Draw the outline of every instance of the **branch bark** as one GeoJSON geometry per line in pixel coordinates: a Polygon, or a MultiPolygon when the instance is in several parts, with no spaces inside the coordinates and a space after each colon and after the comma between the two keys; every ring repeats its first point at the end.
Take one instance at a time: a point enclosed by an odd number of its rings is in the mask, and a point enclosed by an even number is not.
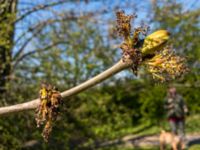
{"type": "MultiPolygon", "coordinates": [[[[83,83],[72,88],[61,93],[61,94],[63,98],[72,96],[77,94],[88,89],[101,82],[116,74],[121,71],[130,67],[133,65],[133,61],[132,60],[128,58],[124,58],[125,60],[126,61],[121,60],[119,61],[114,65],[110,68],[96,76],[88,80],[83,83]]],[[[23,111],[30,110],[37,108],[40,102],[39,98],[38,98],[31,101],[23,103],[10,106],[2,107],[0,107],[0,115],[10,114],[11,113],[23,111]]]]}

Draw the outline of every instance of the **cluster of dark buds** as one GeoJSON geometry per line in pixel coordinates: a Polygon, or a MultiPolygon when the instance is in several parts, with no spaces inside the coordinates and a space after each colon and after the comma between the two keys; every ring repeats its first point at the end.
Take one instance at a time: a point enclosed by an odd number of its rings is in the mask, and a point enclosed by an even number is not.
{"type": "Polygon", "coordinates": [[[143,40],[140,40],[139,38],[140,34],[145,35],[147,34],[148,28],[147,26],[139,27],[134,29],[133,33],[132,34],[131,25],[131,20],[137,17],[135,16],[137,15],[125,15],[124,11],[119,11],[116,13],[117,19],[117,31],[119,35],[120,36],[124,38],[124,42],[121,44],[120,48],[122,49],[123,55],[122,60],[125,61],[125,59],[127,56],[131,59],[133,60],[133,64],[132,69],[135,74],[137,74],[137,70],[140,63],[141,65],[142,59],[142,55],[140,49],[139,51],[139,47],[143,44],[143,40]]]}
{"type": "Polygon", "coordinates": [[[36,118],[37,127],[39,127],[44,124],[45,124],[44,127],[42,134],[43,137],[46,142],[47,142],[50,134],[52,130],[52,125],[53,121],[55,121],[58,115],[60,106],[62,103],[62,98],[60,93],[56,88],[49,84],[45,84],[43,83],[39,92],[40,103],[37,109],[36,110],[36,118]]]}
{"type": "Polygon", "coordinates": [[[168,31],[164,30],[158,30],[147,36],[146,35],[148,28],[147,26],[142,26],[138,28],[135,28],[132,33],[131,26],[131,20],[136,17],[134,16],[136,15],[126,15],[123,11],[119,11],[116,13],[117,19],[117,27],[118,34],[124,38],[124,40],[120,46],[120,49],[121,47],[123,53],[122,60],[126,62],[127,58],[132,60],[133,64],[132,68],[133,72],[137,75],[137,71],[139,67],[139,66],[144,65],[153,76],[153,77],[162,81],[166,81],[178,77],[188,71],[188,70],[185,64],[185,59],[176,55],[173,50],[173,48],[167,45],[167,43],[170,38],[170,34],[168,31]],[[144,37],[145,35],[146,37],[142,39],[141,37],[144,37]]]}

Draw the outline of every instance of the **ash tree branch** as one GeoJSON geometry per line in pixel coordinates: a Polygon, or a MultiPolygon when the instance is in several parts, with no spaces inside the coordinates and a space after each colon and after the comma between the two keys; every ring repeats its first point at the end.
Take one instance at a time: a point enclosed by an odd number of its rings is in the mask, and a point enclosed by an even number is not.
{"type": "Polygon", "coordinates": [[[27,57],[34,54],[38,52],[42,52],[46,51],[59,44],[65,44],[68,42],[66,41],[56,41],[58,42],[53,42],[53,43],[41,49],[38,49],[30,51],[20,56],[20,57],[16,59],[14,64],[13,66],[14,70],[20,62],[27,57]]]}
{"type": "Polygon", "coordinates": [[[58,22],[62,21],[64,19],[58,19],[56,18],[54,19],[51,18],[43,21],[41,21],[36,24],[31,26],[25,31],[20,35],[22,36],[20,36],[16,39],[15,44],[16,44],[23,38],[24,38],[25,35],[30,32],[34,34],[33,35],[37,32],[39,33],[39,31],[40,31],[47,26],[52,24],[58,22]]]}
{"type": "MultiPolygon", "coordinates": [[[[61,93],[62,97],[65,98],[75,95],[92,87],[114,75],[121,71],[130,67],[133,65],[133,60],[129,59],[129,57],[127,57],[125,61],[123,60],[118,61],[117,63],[110,68],[94,77],[86,81],[81,84],[74,87],[61,93]]],[[[10,106],[2,107],[0,107],[0,115],[4,115],[9,114],[16,112],[18,112],[30,110],[37,108],[40,102],[39,98],[28,102],[23,103],[10,106]]]]}
{"type": "MultiPolygon", "coordinates": [[[[23,51],[24,53],[25,48],[39,33],[46,27],[55,23],[64,21],[65,20],[73,20],[75,21],[79,19],[81,17],[78,17],[71,15],[66,16],[62,16],[62,14],[60,14],[61,18],[49,19],[46,20],[38,23],[35,25],[31,27],[29,27],[29,29],[20,36],[15,42],[16,45],[27,33],[31,31],[32,32],[32,36],[27,39],[17,51],[15,55],[14,54],[13,59],[15,62],[18,58],[18,61],[22,56],[23,51]]],[[[82,18],[86,18],[86,19],[92,15],[84,15],[86,16],[82,16],[82,18]]],[[[26,55],[25,53],[24,55],[26,55]]]]}
{"type": "Polygon", "coordinates": [[[40,29],[34,33],[33,34],[30,38],[27,39],[19,49],[15,55],[13,59],[14,60],[19,57],[24,50],[25,48],[31,41],[35,36],[38,36],[36,35],[40,33],[42,29],[40,29]]]}
{"type": "Polygon", "coordinates": [[[40,4],[42,5],[38,5],[34,7],[28,11],[18,18],[16,19],[15,23],[16,23],[22,20],[29,15],[37,11],[45,9],[51,7],[62,4],[67,2],[69,1],[64,0],[60,0],[60,1],[49,3],[51,4],[42,4],[44,5],[40,4]]]}

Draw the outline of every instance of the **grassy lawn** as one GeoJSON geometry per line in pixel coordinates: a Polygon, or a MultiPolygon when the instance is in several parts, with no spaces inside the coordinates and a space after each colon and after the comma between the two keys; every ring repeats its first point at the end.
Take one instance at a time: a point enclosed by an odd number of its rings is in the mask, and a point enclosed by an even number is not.
{"type": "MultiPolygon", "coordinates": [[[[155,134],[159,134],[161,129],[159,126],[150,126],[150,124],[151,123],[147,122],[145,123],[144,123],[140,125],[130,128],[119,131],[120,133],[125,135],[125,133],[132,134],[142,135],[155,134]]],[[[200,115],[196,115],[192,116],[189,116],[186,120],[185,130],[186,134],[189,134],[200,133],[200,115]]],[[[162,128],[166,129],[167,130],[171,129],[170,128],[167,121],[166,121],[162,124],[162,128]]]]}
{"type": "Polygon", "coordinates": [[[186,133],[200,133],[200,115],[193,115],[195,116],[191,116],[187,118],[186,123],[186,133]]]}
{"type": "Polygon", "coordinates": [[[200,150],[200,145],[195,145],[191,147],[190,146],[189,150],[200,150]]]}
{"type": "MultiPolygon", "coordinates": [[[[115,132],[116,137],[118,134],[118,138],[121,137],[126,136],[124,135],[129,135],[133,134],[139,136],[153,134],[159,134],[161,129],[160,128],[159,126],[150,126],[152,125],[148,122],[147,122],[140,125],[132,127],[133,128],[128,128],[120,130],[116,133],[115,132]]],[[[196,115],[192,116],[189,116],[186,121],[186,125],[185,130],[186,130],[186,134],[191,134],[200,133],[200,115],[196,115]]],[[[136,148],[126,148],[122,146],[124,145],[114,145],[109,147],[100,149],[101,150],[157,150],[160,148],[156,147],[152,147],[136,148]]],[[[189,150],[200,150],[200,145],[194,145],[190,147],[189,150]]],[[[164,124],[163,122],[163,128],[165,129],[169,129],[169,127],[167,122],[166,120],[164,124]]]]}

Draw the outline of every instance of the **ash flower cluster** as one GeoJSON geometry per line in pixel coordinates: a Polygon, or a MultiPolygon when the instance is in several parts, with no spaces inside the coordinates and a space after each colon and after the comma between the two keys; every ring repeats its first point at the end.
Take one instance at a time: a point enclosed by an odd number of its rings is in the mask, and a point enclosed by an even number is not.
{"type": "Polygon", "coordinates": [[[40,104],[36,111],[36,118],[35,118],[37,125],[37,127],[39,127],[44,124],[45,124],[42,134],[43,137],[46,142],[47,142],[50,134],[52,130],[53,121],[56,120],[57,116],[59,112],[60,105],[62,102],[62,98],[60,92],[56,90],[57,89],[49,84],[42,84],[41,88],[39,92],[40,102],[40,104]]]}
{"type": "Polygon", "coordinates": [[[117,19],[117,29],[119,36],[120,36],[124,37],[124,41],[122,43],[120,47],[121,48],[123,53],[122,60],[125,61],[127,54],[132,61],[133,63],[132,69],[133,71],[137,76],[137,71],[141,65],[146,65],[147,69],[152,75],[154,79],[158,79],[161,81],[167,81],[179,77],[188,71],[188,69],[185,64],[185,58],[178,56],[174,53],[173,48],[167,43],[170,38],[170,33],[166,30],[158,30],[145,37],[144,39],[140,39],[141,35],[146,35],[148,28],[146,27],[142,27],[142,26],[134,29],[132,35],[131,32],[131,20],[137,16],[131,15],[125,15],[124,11],[120,11],[116,13],[117,19]]]}
{"type": "Polygon", "coordinates": [[[154,79],[158,79],[163,82],[164,81],[168,81],[176,78],[181,76],[187,72],[188,72],[189,69],[187,67],[185,62],[186,62],[185,58],[181,57],[176,55],[172,47],[170,46],[165,46],[162,51],[159,52],[153,57],[152,58],[145,61],[144,64],[147,68],[147,69],[152,75],[154,79]]]}

